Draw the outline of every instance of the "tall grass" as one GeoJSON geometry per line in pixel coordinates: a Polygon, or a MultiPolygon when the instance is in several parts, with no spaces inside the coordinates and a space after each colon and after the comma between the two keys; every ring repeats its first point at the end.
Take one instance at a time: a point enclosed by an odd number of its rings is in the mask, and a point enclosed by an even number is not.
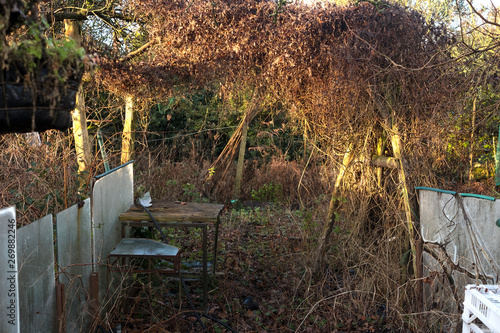
{"type": "MultiPolygon", "coordinates": [[[[151,191],[153,199],[227,203],[228,207],[223,217],[221,232],[221,252],[219,265],[224,273],[214,284],[214,291],[211,295],[212,310],[243,332],[264,330],[268,331],[329,332],[336,330],[373,330],[382,329],[419,332],[428,323],[440,327],[451,321],[456,323],[460,320],[445,312],[420,312],[416,302],[416,282],[407,276],[405,266],[412,267],[407,260],[406,227],[395,212],[401,211],[397,199],[376,186],[370,173],[356,171],[350,177],[361,177],[364,183],[372,186],[354,186],[342,192],[344,200],[328,254],[327,265],[320,280],[312,280],[309,263],[327,213],[332,174],[331,169],[321,161],[289,161],[283,156],[275,156],[266,163],[254,160],[246,162],[240,204],[231,203],[234,169],[220,183],[214,184],[207,180],[207,171],[213,161],[208,159],[196,141],[192,140],[177,149],[172,147],[139,145],[135,158],[135,184],[151,191]],[[241,306],[241,297],[251,294],[258,298],[263,306],[260,314],[249,315],[241,306]],[[179,149],[184,151],[184,158],[179,162],[179,149]],[[175,162],[171,155],[174,150],[176,155],[175,162]]],[[[48,131],[40,135],[40,144],[34,143],[25,135],[5,135],[0,138],[0,161],[2,187],[0,197],[2,207],[16,205],[19,224],[27,224],[47,214],[61,211],[79,200],[77,169],[71,134],[48,131]]],[[[91,175],[85,175],[90,187],[92,177],[105,171],[97,148],[91,175]]],[[[119,154],[109,144],[107,150],[113,164],[119,154]]],[[[175,329],[179,324],[165,319],[161,325],[175,329]]]]}
{"type": "Polygon", "coordinates": [[[77,202],[77,187],[76,160],[73,149],[71,149],[71,137],[63,133],[50,131],[40,136],[40,141],[35,137],[23,134],[12,134],[0,136],[0,176],[2,187],[0,194],[1,207],[16,206],[18,224],[27,224],[50,213],[58,212],[77,202]]]}

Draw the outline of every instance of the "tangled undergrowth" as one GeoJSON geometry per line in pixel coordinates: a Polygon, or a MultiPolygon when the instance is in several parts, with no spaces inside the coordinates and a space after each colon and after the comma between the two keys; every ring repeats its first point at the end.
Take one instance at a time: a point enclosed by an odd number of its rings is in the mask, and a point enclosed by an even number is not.
{"type": "Polygon", "coordinates": [[[0,181],[3,186],[0,195],[2,207],[16,206],[18,226],[28,224],[48,214],[59,212],[79,201],[77,190],[77,170],[75,154],[71,147],[72,138],[53,131],[48,131],[42,136],[30,133],[26,134],[17,134],[1,135],[0,140],[0,167],[2,171],[0,175],[0,181]]]}
{"type": "MultiPolygon", "coordinates": [[[[380,203],[387,199],[380,193],[364,193],[362,188],[353,188],[344,201],[332,238],[321,279],[311,277],[310,264],[327,211],[331,184],[324,179],[331,179],[331,168],[321,163],[305,165],[300,161],[289,161],[276,157],[265,164],[247,163],[241,201],[227,207],[223,215],[216,277],[210,283],[207,313],[241,332],[332,332],[336,331],[395,332],[441,331],[460,322],[459,316],[435,309],[431,312],[422,312],[414,302],[417,281],[405,275],[408,255],[404,250],[405,228],[393,220],[389,212],[380,210],[380,203]],[[249,296],[260,305],[257,310],[247,310],[243,302],[249,296]]],[[[33,143],[27,135],[2,136],[1,164],[3,188],[1,192],[2,206],[16,205],[19,224],[27,224],[47,214],[58,212],[78,201],[76,165],[70,136],[48,131],[42,135],[40,143],[33,143]]],[[[181,162],[172,162],[166,149],[152,148],[138,151],[135,164],[135,184],[149,189],[154,199],[230,203],[233,178],[225,179],[220,192],[210,192],[205,181],[205,171],[211,161],[200,161],[196,150],[181,162]]],[[[152,285],[142,282],[143,286],[151,286],[154,295],[131,307],[116,307],[111,317],[128,329],[132,332],[186,332],[194,325],[193,332],[199,331],[199,325],[188,306],[183,291],[179,292],[179,284],[164,285],[153,279],[152,285]]],[[[443,183],[441,188],[471,192],[473,187],[485,194],[490,186],[482,183],[460,184],[443,183]]],[[[193,245],[200,233],[177,244],[184,250],[183,256],[187,260],[201,251],[200,246],[193,245]]],[[[197,306],[201,304],[200,284],[188,282],[190,292],[197,306]]],[[[224,332],[224,327],[207,319],[205,323],[209,332],[224,332]]],[[[94,165],[92,176],[103,172],[102,165],[94,165]]],[[[139,296],[133,284],[127,291],[139,296]]],[[[111,163],[116,163],[114,155],[110,155],[111,163]]]]}
{"type": "MultiPolygon", "coordinates": [[[[308,268],[309,253],[316,246],[314,236],[318,232],[317,211],[321,205],[309,210],[290,210],[279,206],[252,202],[248,202],[239,206],[227,208],[223,215],[220,236],[221,244],[216,276],[211,278],[207,314],[240,332],[406,332],[417,331],[417,318],[410,318],[398,304],[392,304],[380,288],[366,289],[367,283],[380,283],[384,279],[390,279],[393,272],[384,264],[368,255],[355,264],[349,257],[353,250],[362,253],[355,242],[349,244],[350,233],[342,228],[336,229],[335,242],[330,260],[323,279],[313,283],[308,268]],[[376,271],[369,271],[381,264],[376,271]]],[[[164,284],[158,277],[143,291],[157,296],[139,301],[137,297],[128,303],[129,312],[119,314],[115,323],[119,323],[130,332],[202,332],[203,328],[189,308],[184,290],[178,291],[176,283],[164,284]]],[[[201,287],[192,282],[188,289],[197,306],[201,308],[201,287]]],[[[203,319],[207,332],[224,332],[226,328],[213,320],[203,319]]],[[[182,254],[187,261],[193,252],[188,251],[182,254]]]]}
{"type": "MultiPolygon", "coordinates": [[[[418,304],[413,303],[417,281],[406,276],[403,267],[411,264],[406,261],[409,255],[403,252],[404,229],[401,225],[375,224],[373,215],[379,214],[376,195],[367,199],[358,194],[358,201],[346,203],[342,215],[334,232],[323,275],[320,279],[313,279],[310,269],[311,255],[317,247],[317,236],[320,232],[328,206],[327,188],[319,186],[320,169],[313,170],[306,176],[309,196],[304,206],[292,205],[275,195],[280,186],[287,187],[288,197],[296,202],[301,195],[294,190],[296,185],[288,178],[298,166],[286,161],[275,161],[246,173],[255,176],[247,179],[243,200],[227,206],[222,218],[217,274],[211,281],[208,304],[208,314],[240,332],[399,332],[441,331],[461,321],[459,316],[448,313],[418,311],[418,304]],[[258,303],[258,309],[249,310],[244,302],[249,298],[258,303]]],[[[193,162],[173,163],[158,157],[144,155],[137,160],[137,182],[151,189],[154,198],[163,199],[220,202],[216,198],[230,198],[230,191],[209,198],[210,193],[203,191],[203,174],[193,162]]],[[[168,296],[164,299],[156,299],[137,304],[133,309],[148,309],[145,314],[122,313],[118,321],[134,332],[145,331],[156,332],[202,332],[202,327],[190,309],[184,292],[175,283],[168,289],[153,294],[168,296]]],[[[200,248],[192,245],[200,235],[196,235],[176,245],[184,249],[184,260],[199,253],[200,248]]],[[[202,319],[209,332],[224,332],[226,328],[212,320],[202,319]]],[[[197,305],[201,306],[201,286],[194,283],[188,287],[197,305]]],[[[221,188],[228,188],[233,180],[229,179],[221,188]]],[[[157,288],[166,288],[162,283],[157,288]]]]}
{"type": "MultiPolygon", "coordinates": [[[[181,83],[221,87],[213,92],[228,100],[244,81],[253,92],[252,103],[262,108],[277,104],[304,127],[304,155],[310,154],[311,160],[288,161],[285,155],[276,154],[268,161],[247,162],[239,204],[225,211],[217,278],[212,281],[208,313],[241,332],[440,331],[451,329],[461,319],[452,313],[422,311],[417,262],[418,221],[415,186],[427,186],[467,192],[472,187],[485,194],[492,185],[458,183],[483,153],[474,152],[474,129],[491,115],[469,107],[469,88],[468,63],[453,63],[454,37],[443,27],[428,25],[421,14],[391,3],[363,1],[344,8],[334,6],[316,7],[289,6],[279,15],[273,4],[263,1],[174,1],[158,10],[157,1],[139,1],[137,11],[148,15],[151,47],[134,59],[103,61],[96,77],[100,84],[123,94],[133,93],[146,105],[151,97],[158,108],[181,83]],[[328,242],[317,242],[323,230],[334,230],[324,259],[320,276],[312,276],[310,261],[315,250],[328,242]],[[249,297],[260,303],[247,309],[249,297]],[[327,215],[328,201],[335,194],[331,211],[327,215]],[[391,158],[399,161],[395,168],[388,165],[391,158]],[[374,156],[383,164],[370,163],[374,156]],[[317,151],[322,157],[312,158],[317,151]]],[[[47,214],[58,212],[81,199],[77,193],[76,158],[70,137],[48,133],[37,144],[24,136],[13,135],[0,138],[0,163],[3,173],[2,206],[16,205],[19,225],[27,224],[47,214]]],[[[182,150],[194,148],[181,159],[170,158],[176,144],[152,147],[139,140],[135,166],[135,184],[148,188],[155,199],[231,203],[234,168],[226,176],[207,182],[207,172],[212,162],[194,142],[182,143],[182,150]]],[[[131,331],[199,331],[198,323],[177,285],[164,290],[164,283],[140,281],[125,291],[137,301],[130,307],[117,307],[113,317],[131,331]],[[154,292],[144,303],[138,303],[144,285],[154,292]]],[[[108,149],[118,151],[121,141],[115,139],[122,128],[103,116],[121,109],[105,105],[106,110],[91,121],[96,127],[111,126],[108,149]]],[[[86,177],[88,195],[92,177],[104,171],[98,162],[97,143],[93,165],[86,177]]],[[[187,257],[201,250],[187,241],[181,244],[187,257]]],[[[190,286],[195,301],[199,303],[199,286],[193,282],[190,286]]],[[[207,330],[217,332],[225,329],[206,321],[207,330]]],[[[109,100],[101,95],[94,99],[93,106],[109,100]]],[[[110,154],[111,165],[117,166],[116,155],[110,154]]]]}

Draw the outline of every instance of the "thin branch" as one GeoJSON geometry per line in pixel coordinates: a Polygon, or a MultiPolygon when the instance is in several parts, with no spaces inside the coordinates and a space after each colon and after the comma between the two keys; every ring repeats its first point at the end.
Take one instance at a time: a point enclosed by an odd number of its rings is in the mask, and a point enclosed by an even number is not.
{"type": "Polygon", "coordinates": [[[493,22],[484,17],[483,14],[478,11],[473,5],[471,0],[466,0],[469,5],[475,14],[477,15],[482,19],[484,23],[490,24],[495,26],[500,27],[500,24],[496,22],[493,22]]]}
{"type": "Polygon", "coordinates": [[[484,284],[486,284],[488,280],[494,280],[493,277],[471,272],[465,268],[461,267],[459,264],[455,264],[446,250],[444,245],[438,242],[425,242],[424,247],[424,252],[428,253],[432,257],[437,261],[442,268],[444,273],[446,272],[446,268],[445,264],[448,264],[452,271],[457,271],[461,273],[474,280],[479,279],[484,284]],[[440,258],[439,253],[436,253],[432,248],[427,245],[436,245],[439,248],[440,252],[443,256],[444,261],[440,258]]]}
{"type": "Polygon", "coordinates": [[[123,57],[118,60],[122,62],[125,61],[138,55],[157,42],[158,42],[161,40],[159,38],[151,40],[139,48],[129,53],[123,57]]]}
{"type": "Polygon", "coordinates": [[[55,13],[53,14],[47,13],[46,16],[49,22],[50,21],[54,20],[55,21],[62,21],[66,19],[78,21],[83,21],[87,19],[88,17],[88,13],[55,13]]]}
{"type": "Polygon", "coordinates": [[[379,54],[391,63],[394,67],[409,71],[420,71],[426,69],[431,69],[446,65],[447,64],[459,61],[472,55],[479,53],[483,53],[494,49],[500,46],[500,42],[495,43],[489,46],[485,47],[481,49],[473,49],[469,52],[461,55],[461,56],[442,62],[429,66],[429,63],[437,56],[436,52],[423,66],[415,68],[410,68],[397,63],[391,58],[385,54],[377,50],[367,41],[352,31],[353,35],[357,38],[366,43],[373,52],[379,54]]]}
{"type": "Polygon", "coordinates": [[[46,16],[49,21],[53,20],[58,21],[62,21],[65,19],[76,20],[80,21],[87,20],[89,16],[95,16],[100,18],[105,21],[109,21],[112,19],[117,19],[122,20],[128,22],[137,22],[138,20],[133,16],[125,15],[121,13],[114,11],[107,11],[102,8],[100,9],[90,10],[82,8],[72,7],[65,7],[57,10],[53,13],[46,13],[46,16]],[[64,11],[70,9],[76,10],[78,11],[68,12],[64,11]]]}

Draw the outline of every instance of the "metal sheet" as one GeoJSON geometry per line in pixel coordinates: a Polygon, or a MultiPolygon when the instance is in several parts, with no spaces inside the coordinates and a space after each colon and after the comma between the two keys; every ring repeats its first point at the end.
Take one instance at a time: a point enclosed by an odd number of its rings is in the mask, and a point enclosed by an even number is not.
{"type": "MultiPolygon", "coordinates": [[[[497,243],[500,238],[500,229],[496,225],[496,221],[500,216],[500,200],[492,201],[474,197],[464,197],[427,190],[419,190],[419,197],[421,234],[428,251],[432,251],[435,258],[425,254],[423,259],[424,269],[428,272],[424,276],[430,277],[430,282],[439,281],[438,277],[442,277],[443,271],[439,261],[447,267],[457,266],[452,273],[454,288],[463,296],[463,287],[468,284],[477,283],[496,284],[500,282],[500,248],[497,243]],[[486,281],[476,280],[477,275],[486,277],[486,281]]],[[[447,304],[446,309],[455,309],[458,307],[448,305],[455,302],[452,298],[453,293],[445,293],[440,296],[442,304],[447,304]]],[[[434,299],[432,303],[436,304],[436,295],[430,295],[431,289],[426,288],[425,300],[434,299]]]]}
{"type": "Polygon", "coordinates": [[[19,316],[20,318],[19,307],[18,262],[16,240],[18,243],[16,229],[16,213],[14,207],[11,207],[0,210],[0,247],[1,245],[0,255],[0,332],[11,333],[20,331],[19,316]]]}
{"type": "Polygon", "coordinates": [[[19,285],[20,291],[20,304],[21,332],[40,332],[41,328],[47,332],[57,332],[57,321],[55,289],[55,280],[53,238],[53,219],[51,214],[41,219],[23,227],[18,230],[19,285]]]}
{"type": "Polygon", "coordinates": [[[498,283],[500,279],[500,249],[497,245],[500,235],[500,231],[495,222],[500,216],[500,201],[492,201],[471,197],[457,198],[449,194],[438,193],[431,191],[419,191],[420,203],[420,217],[422,237],[425,243],[439,244],[446,252],[453,263],[470,272],[474,276],[477,272],[486,275],[491,279],[488,283],[498,283]]]}
{"type": "MultiPolygon", "coordinates": [[[[93,186],[92,201],[93,250],[95,263],[100,263],[105,264],[109,252],[118,244],[121,239],[121,231],[118,216],[122,213],[127,211],[133,203],[133,162],[112,170],[108,173],[98,179],[93,186]]],[[[107,282],[107,270],[105,266],[98,266],[100,298],[100,304],[104,304],[103,298],[106,294],[107,282]]]]}
{"type": "Polygon", "coordinates": [[[75,205],[61,212],[56,215],[57,245],[57,254],[59,270],[59,283],[65,284],[66,314],[66,332],[88,332],[91,321],[87,302],[89,291],[89,279],[92,272],[91,237],[91,209],[90,199],[85,199],[82,207],[75,205]]]}
{"type": "Polygon", "coordinates": [[[168,245],[160,242],[148,239],[129,238],[131,239],[124,239],[118,244],[114,250],[109,253],[109,255],[114,256],[175,256],[179,253],[179,249],[173,246],[168,245]]]}

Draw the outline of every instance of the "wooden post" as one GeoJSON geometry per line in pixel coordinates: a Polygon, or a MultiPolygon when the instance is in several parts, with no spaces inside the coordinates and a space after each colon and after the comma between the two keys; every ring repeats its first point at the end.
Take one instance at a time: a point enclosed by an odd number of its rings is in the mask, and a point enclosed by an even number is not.
{"type": "Polygon", "coordinates": [[[57,313],[58,329],[58,333],[66,333],[66,326],[65,309],[66,311],[65,304],[65,293],[64,284],[60,283],[56,283],[56,295],[57,313]]]}
{"type": "Polygon", "coordinates": [[[241,183],[243,175],[244,164],[244,160],[246,148],[247,135],[248,131],[248,126],[247,117],[245,116],[243,123],[240,146],[239,149],[239,155],[237,165],[235,181],[233,193],[233,198],[237,199],[240,195],[241,189],[241,183]]]}
{"type": "Polygon", "coordinates": [[[87,124],[84,101],[81,91],[78,91],[76,98],[76,107],[72,113],[73,125],[73,130],[78,167],[79,181],[79,190],[80,194],[84,194],[88,183],[91,165],[91,151],[89,137],[87,128],[87,124]]]}
{"type": "MultiPolygon", "coordinates": [[[[385,130],[382,130],[381,136],[379,138],[377,144],[376,151],[376,155],[383,157],[385,152],[387,137],[385,133],[385,130]]],[[[382,186],[382,182],[383,170],[382,166],[378,166],[376,169],[377,183],[380,188],[382,186]]]]}
{"type": "Polygon", "coordinates": [[[473,103],[471,126],[470,140],[469,147],[469,169],[468,180],[471,181],[475,178],[474,177],[472,171],[474,167],[474,150],[475,146],[474,141],[475,128],[476,110],[476,106],[477,94],[474,98],[473,103]]]}
{"type": "Polygon", "coordinates": [[[125,99],[126,100],[125,111],[125,119],[122,138],[121,163],[124,164],[133,159],[134,150],[135,134],[136,127],[137,123],[137,116],[135,108],[135,104],[133,96],[127,95],[125,99]]]}

